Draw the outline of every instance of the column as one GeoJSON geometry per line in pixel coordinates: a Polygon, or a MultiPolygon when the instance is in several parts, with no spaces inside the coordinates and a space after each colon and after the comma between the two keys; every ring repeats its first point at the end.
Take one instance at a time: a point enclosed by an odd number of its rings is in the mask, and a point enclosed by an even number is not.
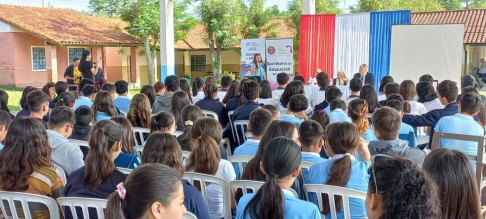
{"type": "Polygon", "coordinates": [[[49,46],[45,46],[46,66],[46,67],[48,74],[50,74],[52,83],[53,82],[57,82],[59,78],[58,76],[57,63],[57,59],[56,46],[52,45],[47,45],[49,46]]]}
{"type": "Polygon", "coordinates": [[[189,75],[192,79],[191,65],[191,61],[190,54],[188,50],[187,50],[185,51],[184,52],[184,74],[189,75]]]}
{"type": "Polygon", "coordinates": [[[160,53],[161,61],[160,59],[161,71],[161,81],[165,80],[166,76],[175,75],[175,63],[174,40],[174,34],[173,11],[173,0],[160,0],[160,53]]]}
{"type": "Polygon", "coordinates": [[[316,0],[302,0],[302,14],[305,15],[309,15],[307,14],[314,15],[316,12],[316,0]]]}
{"type": "Polygon", "coordinates": [[[140,59],[139,52],[139,47],[131,47],[130,54],[130,83],[134,83],[135,85],[135,87],[140,87],[140,68],[139,57],[140,59]]]}

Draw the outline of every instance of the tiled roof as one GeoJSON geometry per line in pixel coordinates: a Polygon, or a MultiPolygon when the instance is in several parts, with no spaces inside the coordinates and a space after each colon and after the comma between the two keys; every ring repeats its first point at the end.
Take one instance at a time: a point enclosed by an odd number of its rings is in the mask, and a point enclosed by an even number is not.
{"type": "Polygon", "coordinates": [[[458,10],[450,11],[430,12],[412,13],[412,24],[465,24],[464,34],[464,38],[463,42],[466,44],[482,44],[486,43],[486,9],[472,9],[468,10],[458,10]]]}
{"type": "Polygon", "coordinates": [[[68,45],[72,44],[91,45],[128,45],[141,44],[122,29],[127,25],[119,19],[97,17],[82,15],[71,10],[48,8],[30,7],[7,5],[0,4],[0,20],[53,44],[59,44],[68,45]]]}

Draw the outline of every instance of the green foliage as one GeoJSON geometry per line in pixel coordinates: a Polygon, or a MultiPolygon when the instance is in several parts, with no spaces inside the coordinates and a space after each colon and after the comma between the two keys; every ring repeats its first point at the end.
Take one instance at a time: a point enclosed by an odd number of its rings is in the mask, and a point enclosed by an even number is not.
{"type": "Polygon", "coordinates": [[[440,4],[439,0],[359,0],[356,6],[350,6],[350,11],[354,13],[376,11],[399,10],[403,9],[407,9],[412,10],[412,12],[436,11],[444,10],[444,6],[440,4]]]}

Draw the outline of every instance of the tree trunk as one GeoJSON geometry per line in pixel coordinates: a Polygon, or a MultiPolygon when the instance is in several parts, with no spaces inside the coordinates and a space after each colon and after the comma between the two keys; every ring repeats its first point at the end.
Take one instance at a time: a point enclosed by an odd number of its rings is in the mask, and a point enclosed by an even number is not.
{"type": "MultiPolygon", "coordinates": [[[[153,61],[152,54],[150,47],[150,44],[149,39],[146,35],[143,39],[144,49],[147,63],[148,73],[149,83],[150,85],[154,85],[155,83],[155,74],[153,61]]],[[[137,54],[136,54],[135,55],[139,55],[137,54]]],[[[131,54],[133,55],[135,54],[131,54]]]]}
{"type": "Polygon", "coordinates": [[[218,44],[217,47],[217,61],[218,65],[216,70],[217,71],[213,73],[214,76],[217,80],[222,74],[222,48],[220,44],[218,44]]]}
{"type": "Polygon", "coordinates": [[[212,67],[212,71],[214,74],[217,70],[217,65],[216,61],[214,45],[213,34],[212,32],[208,32],[209,44],[210,56],[212,67]]]}

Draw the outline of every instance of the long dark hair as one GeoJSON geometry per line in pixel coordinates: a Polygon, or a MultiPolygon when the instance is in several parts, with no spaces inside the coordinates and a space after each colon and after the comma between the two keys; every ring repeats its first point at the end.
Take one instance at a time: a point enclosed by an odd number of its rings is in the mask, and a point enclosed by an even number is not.
{"type": "Polygon", "coordinates": [[[200,135],[202,136],[192,140],[190,143],[192,148],[190,156],[187,159],[187,163],[185,167],[186,171],[192,171],[205,174],[211,175],[215,175],[218,169],[221,158],[221,153],[219,149],[219,146],[215,140],[211,137],[207,135],[200,135]]]}
{"type": "Polygon", "coordinates": [[[38,89],[32,86],[28,86],[24,88],[22,94],[20,101],[19,100],[22,109],[24,110],[28,110],[29,109],[26,96],[32,91],[36,90],[38,89]]]}
{"type": "Polygon", "coordinates": [[[409,80],[405,80],[400,84],[399,89],[399,94],[402,95],[405,101],[409,101],[412,100],[416,93],[416,87],[413,81],[409,80]]]}
{"type": "Polygon", "coordinates": [[[162,111],[151,117],[150,124],[150,132],[152,133],[156,131],[159,131],[164,132],[165,127],[166,128],[170,128],[175,122],[174,116],[170,113],[162,111]]]}
{"type": "Polygon", "coordinates": [[[257,56],[260,56],[260,62],[257,62],[259,63],[263,62],[263,61],[262,57],[260,53],[256,53],[255,55],[254,53],[253,63],[257,63],[256,59],[257,56]]]}
{"type": "Polygon", "coordinates": [[[197,96],[198,93],[200,89],[204,86],[204,82],[205,82],[203,78],[202,77],[198,77],[193,81],[192,86],[192,94],[194,97],[197,96]]]}
{"type": "Polygon", "coordinates": [[[330,121],[329,122],[329,117],[326,112],[327,111],[321,110],[317,111],[315,111],[309,119],[318,122],[322,127],[325,130],[330,121]]]}
{"type": "Polygon", "coordinates": [[[36,119],[25,117],[14,119],[9,128],[5,140],[5,146],[0,152],[0,189],[6,191],[25,192],[29,187],[28,177],[39,167],[51,167],[51,153],[52,149],[49,145],[47,135],[43,124],[36,119]]]}
{"type": "Polygon", "coordinates": [[[151,117],[151,107],[149,106],[150,102],[149,98],[145,95],[145,94],[141,93],[133,96],[132,100],[130,102],[129,110],[127,114],[127,117],[131,124],[131,125],[137,127],[139,124],[136,122],[140,122],[141,127],[145,128],[149,128],[150,126],[149,125],[151,117]]]}
{"type": "Polygon", "coordinates": [[[190,87],[189,82],[185,79],[183,78],[179,80],[180,84],[180,90],[181,90],[187,93],[187,94],[191,100],[192,102],[192,96],[190,91],[190,87]]]}
{"type": "MultiPolygon", "coordinates": [[[[181,116],[183,127],[184,125],[184,131],[182,135],[181,145],[185,145],[187,146],[189,141],[191,140],[191,132],[195,122],[200,119],[203,118],[202,111],[198,106],[192,105],[187,105],[182,111],[182,116],[181,116]]],[[[183,148],[186,149],[190,149],[188,148],[183,148]]]]}
{"type": "Polygon", "coordinates": [[[405,158],[397,157],[391,157],[379,156],[374,158],[373,164],[369,171],[370,177],[368,187],[368,197],[375,193],[381,201],[382,205],[382,214],[379,218],[385,219],[402,218],[421,218],[436,219],[441,218],[440,208],[439,191],[433,179],[413,161],[405,158]]]}
{"type": "Polygon", "coordinates": [[[105,91],[102,91],[98,92],[93,102],[92,108],[94,115],[95,120],[97,116],[98,111],[99,112],[103,112],[112,117],[117,116],[115,108],[113,101],[109,92],[105,91]]]}
{"type": "Polygon", "coordinates": [[[179,172],[181,178],[184,174],[184,169],[181,158],[182,154],[181,148],[177,140],[173,135],[167,133],[157,132],[153,132],[148,138],[146,142],[144,147],[144,151],[141,158],[143,164],[148,163],[158,163],[170,166],[179,172]]]}
{"type": "MultiPolygon", "coordinates": [[[[325,132],[325,144],[336,154],[344,154],[348,153],[351,154],[355,151],[359,144],[360,138],[357,128],[352,123],[340,122],[338,123],[334,123],[327,126],[325,132]]],[[[333,163],[333,164],[329,173],[329,178],[325,184],[341,187],[345,187],[351,177],[352,167],[352,161],[350,156],[344,156],[333,163]]],[[[329,213],[331,207],[326,194],[323,194],[323,209],[322,213],[325,214],[329,213]]],[[[337,211],[341,211],[341,196],[335,197],[336,209],[337,211]]]]}
{"type": "MultiPolygon", "coordinates": [[[[467,156],[462,152],[455,150],[449,150],[444,148],[440,148],[431,152],[424,161],[422,168],[430,174],[437,184],[439,189],[439,196],[441,203],[442,218],[466,218],[477,219],[481,218],[481,207],[479,201],[480,197],[479,196],[478,186],[476,182],[475,173],[467,156]]],[[[424,84],[429,82],[420,82],[424,84]]]]}
{"type": "Polygon", "coordinates": [[[214,93],[217,93],[218,89],[216,84],[212,83],[206,83],[203,90],[206,98],[213,99],[214,99],[213,96],[214,93]]]}
{"type": "MultiPolygon", "coordinates": [[[[140,91],[141,94],[145,94],[148,97],[150,105],[150,110],[155,102],[156,96],[156,92],[153,86],[149,85],[146,85],[142,87],[140,91]]],[[[161,84],[160,80],[158,83],[160,82],[161,84]]]]}
{"type": "Polygon", "coordinates": [[[369,113],[373,113],[375,109],[379,108],[380,106],[375,88],[372,86],[368,84],[369,85],[364,85],[361,90],[360,93],[359,99],[361,99],[366,100],[368,107],[368,111],[369,113]]]}
{"type": "Polygon", "coordinates": [[[238,80],[233,80],[230,85],[224,98],[222,102],[226,104],[230,98],[231,98],[236,95],[238,95],[240,94],[238,89],[239,87],[240,81],[238,80]]]}
{"type": "Polygon", "coordinates": [[[219,122],[213,118],[201,118],[194,122],[193,121],[193,126],[190,133],[190,138],[189,136],[186,140],[185,138],[181,143],[182,150],[187,151],[192,151],[193,149],[194,143],[193,145],[193,140],[197,140],[199,136],[203,136],[204,135],[209,136],[215,141],[218,146],[221,142],[222,138],[222,128],[219,122]]]}
{"type": "Polygon", "coordinates": [[[9,98],[8,93],[2,90],[0,90],[0,110],[4,111],[10,114],[10,111],[8,107],[8,100],[9,98]]]}
{"type": "Polygon", "coordinates": [[[175,91],[173,95],[171,101],[170,111],[174,116],[176,123],[177,123],[181,121],[181,113],[184,108],[185,107],[191,104],[191,101],[187,95],[184,91],[175,91]]]}
{"type": "Polygon", "coordinates": [[[122,136],[121,140],[122,144],[122,151],[125,153],[129,153],[133,154],[134,152],[134,145],[135,145],[134,141],[133,130],[132,126],[130,122],[127,118],[116,116],[118,117],[113,117],[109,120],[116,122],[115,123],[119,124],[122,131],[122,136]]]}
{"type": "Polygon", "coordinates": [[[284,196],[279,185],[277,184],[277,180],[290,176],[293,173],[299,168],[301,161],[301,154],[300,147],[291,139],[284,137],[278,137],[271,140],[266,147],[262,161],[263,168],[267,176],[264,184],[258,191],[245,208],[244,212],[245,216],[249,214],[251,218],[284,218],[284,196]]]}
{"type": "Polygon", "coordinates": [[[431,101],[439,97],[436,95],[435,89],[431,83],[424,81],[425,82],[420,82],[416,85],[416,89],[418,97],[419,97],[418,102],[423,103],[431,101]]]}
{"type": "Polygon", "coordinates": [[[80,60],[79,67],[78,65],[78,70],[82,72],[83,69],[82,69],[84,65],[85,62],[91,61],[92,60],[87,60],[87,56],[88,56],[92,53],[88,50],[84,50],[82,54],[82,58],[80,60]]]}
{"type": "Polygon", "coordinates": [[[394,81],[393,77],[389,76],[384,76],[381,80],[379,88],[379,92],[383,92],[383,88],[388,84],[390,83],[394,83],[394,81]]]}
{"type": "Polygon", "coordinates": [[[260,89],[259,98],[265,99],[272,98],[272,92],[270,83],[266,80],[262,80],[259,85],[260,85],[260,89]]]}
{"type": "Polygon", "coordinates": [[[286,108],[291,97],[295,94],[303,94],[304,92],[304,87],[302,82],[300,81],[296,81],[294,80],[287,85],[282,94],[280,100],[281,105],[286,108]]]}
{"type": "Polygon", "coordinates": [[[105,219],[116,219],[141,218],[146,215],[153,203],[157,202],[161,203],[164,207],[168,207],[174,201],[180,201],[175,199],[181,186],[180,176],[179,173],[172,168],[162,164],[151,163],[149,164],[144,164],[135,169],[131,174],[129,174],[123,185],[126,191],[124,199],[120,198],[120,195],[115,191],[109,196],[105,213],[105,219]]]}
{"type": "Polygon", "coordinates": [[[71,107],[72,104],[74,107],[74,103],[76,98],[74,93],[70,92],[64,92],[57,96],[57,98],[58,100],[55,106],[56,107],[66,106],[67,107],[71,107]]]}
{"type": "Polygon", "coordinates": [[[51,94],[49,89],[55,87],[55,83],[51,82],[47,82],[49,83],[46,83],[42,89],[42,91],[48,95],[49,97],[49,101],[51,101],[55,98],[51,97],[51,94]]]}
{"type": "Polygon", "coordinates": [[[110,120],[103,120],[98,122],[93,126],[88,139],[90,150],[86,156],[84,181],[90,188],[95,189],[103,182],[109,179],[111,175],[116,168],[114,162],[111,161],[110,154],[116,143],[122,140],[122,130],[120,125],[110,120]]]}

